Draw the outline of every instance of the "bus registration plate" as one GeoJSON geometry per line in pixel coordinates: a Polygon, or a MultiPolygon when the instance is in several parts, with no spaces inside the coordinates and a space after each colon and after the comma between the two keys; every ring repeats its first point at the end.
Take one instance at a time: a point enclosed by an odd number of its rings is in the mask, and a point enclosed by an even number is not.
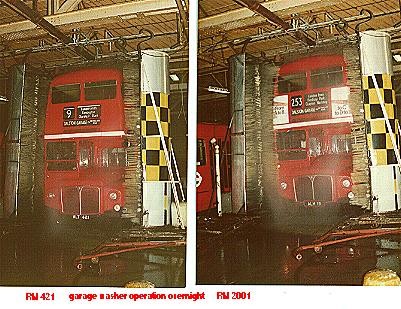
{"type": "Polygon", "coordinates": [[[90,218],[90,216],[88,215],[73,215],[72,218],[75,219],[79,220],[80,219],[85,220],[89,220],[90,218]]]}
{"type": "Polygon", "coordinates": [[[306,201],[305,200],[304,205],[308,207],[313,207],[322,206],[322,202],[320,201],[306,201]]]}

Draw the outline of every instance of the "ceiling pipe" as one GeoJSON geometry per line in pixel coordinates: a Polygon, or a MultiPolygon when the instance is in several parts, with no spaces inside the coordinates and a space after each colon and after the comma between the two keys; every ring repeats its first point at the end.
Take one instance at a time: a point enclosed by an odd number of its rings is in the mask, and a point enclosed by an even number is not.
{"type": "MultiPolygon", "coordinates": [[[[65,48],[78,47],[82,50],[88,46],[97,46],[112,43],[135,40],[146,39],[150,38],[150,35],[141,33],[132,35],[116,37],[111,37],[98,39],[86,40],[88,39],[67,43],[62,43],[60,42],[52,44],[45,45],[45,44],[39,46],[26,48],[7,50],[0,50],[0,59],[10,57],[10,56],[21,55],[29,53],[35,53],[51,51],[64,49],[65,48]]],[[[174,32],[157,33],[152,35],[153,37],[168,36],[175,35],[178,33],[174,32]]],[[[86,59],[89,60],[94,60],[92,59],[86,59]]]]}
{"type": "MultiPolygon", "coordinates": [[[[213,47],[213,51],[219,51],[242,45],[243,45],[247,40],[249,44],[280,37],[294,33],[300,30],[306,31],[311,30],[315,30],[337,25],[347,23],[347,24],[360,21],[366,21],[372,18],[364,14],[348,17],[341,19],[332,20],[313,24],[303,24],[296,28],[292,28],[287,30],[279,29],[259,34],[251,35],[245,37],[229,40],[221,40],[213,47]]],[[[320,43],[337,40],[337,37],[332,38],[334,39],[319,40],[319,44],[320,43]]],[[[205,51],[209,51],[209,48],[205,50],[200,50],[199,53],[201,55],[205,53],[205,51]]],[[[396,30],[397,34],[401,29],[401,27],[396,29],[390,29],[392,30],[396,30]]],[[[353,38],[355,34],[353,35],[348,35],[348,37],[353,38]]],[[[269,53],[271,51],[277,48],[272,48],[274,49],[269,49],[269,53]]],[[[297,47],[298,49],[300,46],[298,42],[297,47]]],[[[382,29],[381,31],[386,31],[386,29],[382,29]]],[[[208,57],[204,55],[205,59],[208,57]]]]}
{"type": "Polygon", "coordinates": [[[254,0],[233,0],[237,3],[245,7],[246,7],[259,15],[266,18],[270,21],[277,25],[281,26],[284,30],[290,29],[290,25],[285,21],[269,10],[263,6],[258,2],[254,0]]]}
{"type": "MultiPolygon", "coordinates": [[[[37,11],[33,10],[23,2],[19,0],[3,0],[2,3],[16,12],[20,15],[28,19],[35,24],[39,26],[46,31],[52,36],[59,40],[65,44],[73,43],[72,39],[55,27],[41,16],[37,11]]],[[[83,57],[87,60],[93,60],[95,57],[90,51],[85,48],[80,46],[72,45],[72,47],[77,54],[83,57]]]]}
{"type": "MultiPolygon", "coordinates": [[[[251,10],[257,14],[268,19],[271,22],[279,26],[285,30],[291,29],[291,25],[282,19],[274,13],[266,8],[260,3],[255,0],[233,0],[237,3],[251,10]]],[[[296,39],[305,43],[309,46],[316,45],[316,41],[307,36],[306,32],[300,31],[295,31],[294,35],[296,39]]]]}
{"type": "Polygon", "coordinates": [[[184,34],[186,40],[188,40],[188,22],[186,12],[186,10],[183,3],[182,4],[182,0],[175,0],[178,10],[178,11],[182,25],[182,30],[184,34]]]}

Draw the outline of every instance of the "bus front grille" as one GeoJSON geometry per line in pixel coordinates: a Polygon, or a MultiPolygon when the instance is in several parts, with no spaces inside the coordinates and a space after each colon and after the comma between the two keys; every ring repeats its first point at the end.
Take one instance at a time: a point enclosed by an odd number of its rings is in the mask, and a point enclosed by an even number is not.
{"type": "Polygon", "coordinates": [[[80,214],[80,208],[79,187],[64,187],[66,188],[62,188],[62,213],[67,214],[73,215],[76,214],[80,214]]]}
{"type": "Polygon", "coordinates": [[[300,202],[311,201],[316,201],[327,202],[332,201],[332,178],[329,176],[303,176],[295,179],[294,186],[295,184],[296,201],[300,202]]]}
{"type": "Polygon", "coordinates": [[[81,213],[85,215],[86,214],[98,214],[100,211],[100,189],[96,187],[83,187],[81,191],[81,213]]]}
{"type": "Polygon", "coordinates": [[[62,188],[62,213],[72,215],[91,215],[100,213],[100,188],[96,187],[84,187],[75,186],[71,187],[66,187],[62,188]]]}

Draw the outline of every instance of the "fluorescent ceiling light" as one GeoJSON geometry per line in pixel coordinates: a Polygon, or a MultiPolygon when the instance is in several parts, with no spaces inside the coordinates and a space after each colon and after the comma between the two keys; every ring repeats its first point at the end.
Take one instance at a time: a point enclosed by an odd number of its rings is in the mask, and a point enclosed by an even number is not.
{"type": "Polygon", "coordinates": [[[179,77],[175,74],[171,74],[169,75],[171,79],[171,80],[175,82],[179,81],[179,77]]]}
{"type": "Polygon", "coordinates": [[[397,54],[394,54],[393,57],[396,62],[401,62],[401,55],[397,54]]]}
{"type": "Polygon", "coordinates": [[[226,88],[217,87],[213,86],[209,86],[208,89],[209,92],[212,92],[224,94],[228,94],[231,92],[226,88]]]}

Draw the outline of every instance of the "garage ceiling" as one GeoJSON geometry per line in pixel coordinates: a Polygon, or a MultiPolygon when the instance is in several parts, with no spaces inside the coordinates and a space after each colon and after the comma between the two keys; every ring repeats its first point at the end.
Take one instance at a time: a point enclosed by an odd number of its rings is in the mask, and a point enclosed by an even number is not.
{"type": "Polygon", "coordinates": [[[184,0],[140,0],[136,1],[112,0],[2,0],[0,7],[0,58],[3,68],[24,60],[32,64],[39,64],[43,66],[53,66],[85,61],[92,58],[99,58],[129,55],[130,56],[137,54],[138,49],[156,49],[168,51],[172,56],[172,67],[177,69],[186,66],[186,35],[184,29],[187,4],[184,0]]]}
{"type": "MultiPolygon", "coordinates": [[[[199,61],[198,65],[200,74],[199,81],[199,92],[209,101],[210,97],[205,90],[210,85],[226,87],[227,83],[228,58],[232,55],[243,52],[266,59],[273,59],[284,52],[297,52],[300,48],[318,46],[328,41],[346,37],[355,37],[357,31],[363,31],[369,29],[384,30],[391,34],[393,53],[401,53],[401,0],[349,0],[345,1],[337,0],[269,0],[265,1],[257,0],[199,0],[199,61]]],[[[396,74],[400,73],[401,67],[396,64],[395,69],[396,74]]]]}
{"type": "MultiPolygon", "coordinates": [[[[167,50],[171,56],[171,66],[173,71],[184,72],[188,69],[187,40],[186,33],[188,10],[188,0],[26,0],[2,0],[0,6],[0,62],[3,67],[3,75],[12,64],[23,61],[44,66],[56,66],[86,61],[88,53],[96,58],[135,55],[138,49],[153,48],[167,50]],[[68,43],[62,40],[40,25],[40,17],[68,38],[68,43]],[[33,12],[32,16],[25,14],[14,6],[22,3],[33,12]]],[[[244,51],[256,57],[271,58],[283,52],[320,44],[327,40],[351,36],[355,36],[355,32],[373,28],[388,31],[392,36],[394,53],[401,53],[401,19],[400,0],[272,0],[265,1],[255,0],[198,0],[199,10],[199,68],[201,89],[205,86],[203,79],[215,81],[216,86],[225,86],[227,81],[228,58],[232,55],[244,51]]],[[[400,71],[396,65],[396,72],[400,71]]]]}
{"type": "Polygon", "coordinates": [[[239,51],[245,51],[255,56],[271,57],[285,51],[309,45],[303,40],[298,38],[299,33],[308,38],[314,44],[320,44],[329,39],[346,36],[355,35],[356,30],[362,31],[368,29],[383,29],[392,34],[393,38],[397,38],[401,23],[400,0],[350,0],[344,1],[322,0],[300,0],[296,1],[290,0],[251,1],[221,0],[199,0],[199,8],[200,56],[202,68],[211,67],[226,66],[225,59],[239,51]],[[288,30],[244,5],[249,2],[253,2],[273,13],[288,25],[288,30]]]}

